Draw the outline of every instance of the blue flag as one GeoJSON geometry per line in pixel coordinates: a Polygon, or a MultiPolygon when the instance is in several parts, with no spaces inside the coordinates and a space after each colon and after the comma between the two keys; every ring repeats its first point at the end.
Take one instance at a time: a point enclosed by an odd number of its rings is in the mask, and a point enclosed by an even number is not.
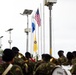
{"type": "Polygon", "coordinates": [[[35,30],[35,24],[36,23],[32,22],[32,34],[35,30]]]}

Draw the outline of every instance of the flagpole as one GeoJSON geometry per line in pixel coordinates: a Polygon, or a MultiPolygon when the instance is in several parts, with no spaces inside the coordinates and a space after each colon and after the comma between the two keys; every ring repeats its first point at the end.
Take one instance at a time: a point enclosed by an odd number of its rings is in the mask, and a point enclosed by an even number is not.
{"type": "Polygon", "coordinates": [[[39,53],[39,46],[40,48],[39,43],[39,26],[38,29],[38,55],[39,53]]]}
{"type": "Polygon", "coordinates": [[[38,8],[35,15],[35,19],[38,25],[38,54],[39,52],[39,48],[40,50],[39,46],[40,42],[39,44],[39,28],[41,25],[41,21],[39,12],[39,8],[38,8]]]}
{"type": "MultiPolygon", "coordinates": [[[[33,38],[32,27],[31,29],[31,46],[30,44],[31,48],[30,47],[31,50],[31,54],[33,54],[33,38]]],[[[32,22],[32,16],[31,18],[31,24],[32,22]]]]}
{"type": "Polygon", "coordinates": [[[41,50],[40,48],[41,52],[42,55],[42,14],[41,3],[40,4],[40,9],[41,21],[41,31],[40,29],[41,33],[41,50]]]}
{"type": "Polygon", "coordinates": [[[45,13],[44,5],[45,1],[44,3],[45,0],[43,0],[43,51],[45,54],[45,14],[44,11],[45,13]]]}

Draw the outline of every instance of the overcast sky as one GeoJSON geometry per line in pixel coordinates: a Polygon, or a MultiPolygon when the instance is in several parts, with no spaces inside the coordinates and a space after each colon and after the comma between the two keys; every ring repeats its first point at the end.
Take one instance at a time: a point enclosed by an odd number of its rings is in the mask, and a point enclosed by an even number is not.
{"type": "MultiPolygon", "coordinates": [[[[42,6],[42,1],[40,0],[3,0],[1,1],[0,2],[0,36],[5,36],[2,39],[2,49],[4,49],[8,47],[9,47],[9,42],[8,44],[9,37],[9,33],[4,31],[8,30],[9,28],[13,28],[12,35],[11,34],[12,38],[12,47],[15,46],[16,46],[20,49],[20,53],[21,52],[24,54],[26,50],[26,35],[24,31],[24,30],[27,26],[27,17],[25,16],[20,15],[20,13],[23,13],[24,9],[31,9],[35,12],[38,7],[40,8],[40,2],[42,6]]],[[[71,51],[76,50],[76,0],[57,0],[57,3],[53,5],[52,10],[52,40],[53,38],[52,42],[53,48],[52,47],[53,52],[53,56],[57,57],[57,51],[61,49],[64,50],[65,55],[68,51],[71,51]]],[[[45,52],[48,53],[49,53],[49,10],[47,6],[45,6],[45,12],[44,10],[45,14],[45,52]]],[[[31,27],[31,14],[29,17],[30,21],[29,23],[29,27],[31,27]]],[[[29,41],[29,51],[31,51],[31,44],[29,41]]],[[[31,31],[29,34],[29,39],[31,39],[31,31]]],[[[42,15],[44,14],[42,13],[41,13],[42,15]]],[[[41,49],[41,46],[40,47],[41,49]]]]}

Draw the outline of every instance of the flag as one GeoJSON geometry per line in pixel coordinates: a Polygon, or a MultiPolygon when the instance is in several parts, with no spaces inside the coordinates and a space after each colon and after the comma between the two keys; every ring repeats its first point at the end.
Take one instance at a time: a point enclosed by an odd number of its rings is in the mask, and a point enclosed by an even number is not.
{"type": "Polygon", "coordinates": [[[34,16],[36,15],[33,14],[31,19],[32,23],[32,34],[34,32],[36,27],[35,26],[35,17],[34,16]]]}
{"type": "Polygon", "coordinates": [[[32,34],[35,30],[35,24],[36,23],[32,22],[32,34]]]}
{"type": "Polygon", "coordinates": [[[36,37],[36,36],[35,34],[34,41],[34,47],[33,45],[34,52],[37,52],[38,48],[36,37]]]}
{"type": "Polygon", "coordinates": [[[39,10],[38,8],[35,15],[35,19],[37,22],[38,26],[41,26],[41,20],[39,12],[39,10]]]}

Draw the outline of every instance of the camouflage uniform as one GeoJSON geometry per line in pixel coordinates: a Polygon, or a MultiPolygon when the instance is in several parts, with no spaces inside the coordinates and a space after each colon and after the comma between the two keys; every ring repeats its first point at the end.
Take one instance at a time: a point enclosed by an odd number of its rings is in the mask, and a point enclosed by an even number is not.
{"type": "Polygon", "coordinates": [[[28,67],[25,61],[21,58],[20,58],[16,55],[14,58],[14,63],[13,64],[19,65],[21,68],[24,74],[25,75],[26,75],[27,69],[28,67]]]}
{"type": "Polygon", "coordinates": [[[21,68],[24,74],[25,75],[26,75],[27,68],[27,64],[25,62],[25,58],[23,54],[19,53],[19,49],[16,47],[12,47],[12,51],[13,51],[15,56],[14,59],[14,63],[13,64],[19,65],[21,68]]]}
{"type": "Polygon", "coordinates": [[[37,68],[34,74],[35,75],[50,75],[51,74],[53,69],[54,69],[56,65],[50,62],[46,62],[41,64],[37,67],[37,68]]]}
{"type": "MultiPolygon", "coordinates": [[[[21,68],[17,65],[13,65],[13,66],[10,70],[6,75],[23,75],[21,68]]],[[[10,64],[5,63],[4,64],[0,64],[0,75],[2,75],[5,70],[9,65],[10,64]]]]}
{"type": "Polygon", "coordinates": [[[71,75],[76,75],[76,58],[72,59],[72,64],[73,66],[71,70],[69,71],[73,74],[71,75]]]}
{"type": "Polygon", "coordinates": [[[61,65],[68,60],[66,58],[64,55],[64,51],[63,50],[59,50],[58,53],[59,58],[58,59],[58,65],[61,65]]]}
{"type": "Polygon", "coordinates": [[[0,64],[2,64],[3,63],[2,58],[3,50],[0,49],[0,64]]]}
{"type": "Polygon", "coordinates": [[[73,66],[76,62],[76,58],[72,59],[72,64],[73,66]]]}
{"type": "Polygon", "coordinates": [[[68,66],[66,65],[72,65],[72,61],[67,59],[67,61],[62,64],[64,65],[68,66]]]}
{"type": "Polygon", "coordinates": [[[73,53],[71,52],[67,52],[66,56],[67,60],[68,61],[65,61],[63,65],[72,65],[73,53]]]}
{"type": "Polygon", "coordinates": [[[35,62],[34,62],[30,60],[27,60],[25,61],[28,67],[28,70],[27,75],[33,75],[33,73],[35,62]]]}
{"type": "Polygon", "coordinates": [[[60,65],[64,64],[67,60],[68,59],[64,56],[62,56],[58,58],[58,64],[60,65]]]}
{"type": "Polygon", "coordinates": [[[75,63],[70,71],[72,75],[76,75],[76,63],[75,63]]]}
{"type": "Polygon", "coordinates": [[[16,64],[20,66],[24,74],[25,75],[33,75],[33,71],[34,65],[35,62],[31,62],[33,61],[26,59],[28,60],[22,60],[24,59],[20,58],[16,55],[14,59],[14,64],[16,64]]]}
{"type": "Polygon", "coordinates": [[[14,58],[15,56],[12,50],[8,48],[7,48],[3,51],[2,60],[6,63],[1,64],[0,67],[0,75],[2,75],[6,69],[7,69],[10,64],[13,64],[13,65],[12,67],[6,75],[23,75],[23,73],[21,67],[17,65],[15,65],[12,63],[14,62],[14,58]]]}

